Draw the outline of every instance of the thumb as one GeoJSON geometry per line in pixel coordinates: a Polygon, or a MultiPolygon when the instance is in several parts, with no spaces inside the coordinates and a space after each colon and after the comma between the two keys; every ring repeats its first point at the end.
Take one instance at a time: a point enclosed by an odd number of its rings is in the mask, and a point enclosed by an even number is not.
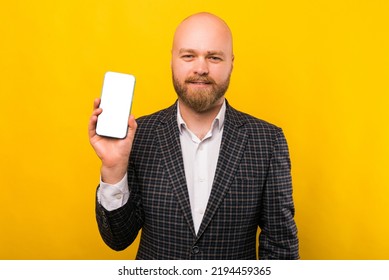
{"type": "Polygon", "coordinates": [[[131,134],[132,138],[133,137],[136,131],[137,127],[137,123],[134,116],[132,115],[130,115],[128,122],[129,129],[129,133],[127,134],[131,134]]]}

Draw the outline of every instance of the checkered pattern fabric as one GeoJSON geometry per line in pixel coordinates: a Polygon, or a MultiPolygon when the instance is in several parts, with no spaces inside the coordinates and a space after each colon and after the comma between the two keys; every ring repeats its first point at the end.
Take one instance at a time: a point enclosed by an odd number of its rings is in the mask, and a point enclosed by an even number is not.
{"type": "Polygon", "coordinates": [[[294,211],[288,147],[281,129],[271,124],[235,110],[227,103],[224,131],[213,186],[205,214],[198,233],[194,230],[179,138],[176,115],[176,104],[164,110],[138,120],[138,127],[128,168],[128,179],[130,191],[130,198],[126,205],[114,211],[108,211],[96,202],[96,216],[101,235],[106,244],[115,250],[123,250],[131,244],[141,228],[141,239],[136,259],[257,259],[256,244],[256,234],[259,226],[261,230],[259,241],[259,259],[295,259],[299,258],[297,231],[294,219],[294,211]]]}

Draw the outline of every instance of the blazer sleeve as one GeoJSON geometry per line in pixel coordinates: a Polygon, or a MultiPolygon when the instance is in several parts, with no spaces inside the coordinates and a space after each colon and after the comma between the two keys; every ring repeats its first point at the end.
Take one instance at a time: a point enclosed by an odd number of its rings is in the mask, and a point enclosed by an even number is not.
{"type": "Polygon", "coordinates": [[[287,143],[282,131],[279,127],[275,137],[268,173],[263,191],[262,204],[262,209],[259,221],[261,232],[259,236],[259,255],[260,259],[299,259],[299,246],[296,225],[294,219],[295,212],[292,194],[291,167],[287,143]]]}
{"type": "Polygon", "coordinates": [[[112,211],[107,210],[96,200],[96,218],[100,234],[105,243],[114,250],[118,251],[126,249],[135,239],[143,224],[144,217],[141,204],[141,200],[137,190],[137,182],[134,170],[130,163],[128,170],[129,199],[126,204],[119,208],[112,211]]]}

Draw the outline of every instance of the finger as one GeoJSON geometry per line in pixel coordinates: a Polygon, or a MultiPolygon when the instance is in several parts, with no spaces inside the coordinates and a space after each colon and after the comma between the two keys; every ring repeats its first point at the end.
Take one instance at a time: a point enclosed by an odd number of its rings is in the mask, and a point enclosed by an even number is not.
{"type": "Polygon", "coordinates": [[[98,108],[100,104],[101,100],[100,98],[96,98],[94,101],[94,105],[93,108],[94,110],[98,108]]]}
{"type": "Polygon", "coordinates": [[[91,139],[96,135],[96,131],[97,117],[96,115],[92,115],[90,118],[88,127],[88,131],[89,139],[91,139]]]}
{"type": "Polygon", "coordinates": [[[130,115],[128,122],[129,129],[128,130],[127,137],[130,137],[130,139],[133,139],[137,128],[137,123],[134,116],[132,115],[130,115]]]}
{"type": "Polygon", "coordinates": [[[103,111],[102,108],[98,108],[96,109],[92,112],[92,116],[99,116],[102,112],[103,111]]]}
{"type": "Polygon", "coordinates": [[[96,127],[98,116],[99,115],[102,113],[102,109],[100,108],[98,108],[100,104],[101,99],[100,98],[96,98],[94,101],[94,106],[93,104],[94,111],[93,109],[92,115],[89,121],[88,130],[89,137],[90,139],[94,137],[96,134],[96,127]]]}
{"type": "Polygon", "coordinates": [[[97,116],[101,114],[102,110],[100,107],[99,109],[99,107],[101,100],[100,98],[96,98],[95,100],[94,98],[93,109],[92,116],[95,116],[93,115],[97,116]]]}
{"type": "Polygon", "coordinates": [[[135,131],[137,128],[137,123],[134,116],[132,115],[131,114],[128,121],[128,125],[130,129],[135,131]]]}

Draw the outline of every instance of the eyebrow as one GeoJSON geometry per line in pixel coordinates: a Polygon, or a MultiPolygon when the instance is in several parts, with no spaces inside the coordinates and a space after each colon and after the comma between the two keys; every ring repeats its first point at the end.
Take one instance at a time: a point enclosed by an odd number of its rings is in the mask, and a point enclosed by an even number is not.
{"type": "MultiPolygon", "coordinates": [[[[222,51],[214,50],[210,50],[206,52],[208,53],[206,54],[211,55],[217,55],[224,56],[224,52],[222,51]]],[[[187,48],[182,48],[179,50],[179,54],[186,53],[196,53],[196,50],[187,48]]]]}

